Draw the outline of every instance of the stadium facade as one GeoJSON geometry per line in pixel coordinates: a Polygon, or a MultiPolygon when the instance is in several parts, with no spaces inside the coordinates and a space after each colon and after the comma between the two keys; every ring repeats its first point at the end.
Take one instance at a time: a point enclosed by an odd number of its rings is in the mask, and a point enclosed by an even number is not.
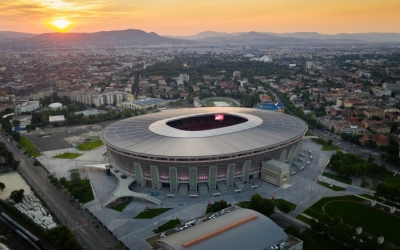
{"type": "Polygon", "coordinates": [[[199,183],[207,183],[210,190],[217,189],[217,181],[225,181],[227,186],[233,186],[236,177],[245,183],[250,179],[259,177],[263,161],[274,159],[291,164],[297,157],[300,150],[302,138],[307,130],[307,125],[298,118],[277,112],[265,111],[256,109],[227,107],[221,108],[210,107],[205,108],[170,110],[126,119],[107,126],[101,133],[101,137],[107,148],[111,165],[126,174],[134,177],[138,185],[142,186],[149,185],[154,188],[169,187],[172,191],[177,190],[180,183],[188,183],[190,190],[196,190],[199,183]]]}

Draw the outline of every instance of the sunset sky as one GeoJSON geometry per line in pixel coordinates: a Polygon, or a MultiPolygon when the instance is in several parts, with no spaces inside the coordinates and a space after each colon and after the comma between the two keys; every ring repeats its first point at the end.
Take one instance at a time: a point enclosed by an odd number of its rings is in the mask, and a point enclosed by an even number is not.
{"type": "Polygon", "coordinates": [[[0,0],[0,31],[15,31],[31,33],[41,33],[58,31],[69,32],[93,32],[106,30],[139,29],[149,32],[153,31],[161,35],[193,35],[206,30],[229,32],[259,31],[266,32],[296,32],[303,31],[324,33],[326,34],[368,32],[395,32],[400,33],[400,0],[387,0],[381,1],[371,0],[263,0],[0,0]]]}

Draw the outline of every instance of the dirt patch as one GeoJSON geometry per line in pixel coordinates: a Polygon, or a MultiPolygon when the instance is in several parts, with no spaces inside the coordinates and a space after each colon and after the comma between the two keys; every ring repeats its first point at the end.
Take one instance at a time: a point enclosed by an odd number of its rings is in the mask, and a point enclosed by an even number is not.
{"type": "Polygon", "coordinates": [[[15,172],[11,173],[8,173],[0,175],[0,182],[4,183],[6,187],[3,191],[0,191],[0,199],[4,200],[8,199],[12,191],[22,189],[26,192],[23,193],[26,194],[31,193],[31,189],[30,187],[20,175],[19,173],[15,172]]]}

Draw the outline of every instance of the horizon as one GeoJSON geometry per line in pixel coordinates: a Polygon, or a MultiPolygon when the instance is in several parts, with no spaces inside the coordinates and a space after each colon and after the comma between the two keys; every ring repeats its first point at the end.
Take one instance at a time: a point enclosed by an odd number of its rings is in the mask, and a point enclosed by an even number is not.
{"type": "Polygon", "coordinates": [[[259,31],[252,30],[248,31],[227,32],[223,31],[205,30],[193,34],[183,35],[161,34],[154,31],[146,31],[141,29],[133,28],[128,28],[121,30],[102,30],[90,32],[80,32],[66,31],[68,32],[55,31],[49,30],[51,31],[40,33],[36,33],[16,31],[10,30],[0,30],[0,32],[8,32],[23,33],[36,35],[47,34],[52,34],[56,33],[61,34],[85,34],[102,32],[123,31],[132,30],[143,31],[147,33],[156,33],[157,35],[171,37],[189,37],[198,35],[203,33],[210,32],[220,33],[233,34],[248,33],[252,32],[259,33],[284,34],[305,33],[314,33],[324,35],[332,35],[349,34],[347,35],[360,34],[400,34],[400,32],[383,32],[375,31],[367,32],[341,33],[333,33],[331,34],[312,31],[304,31],[282,32],[259,31]]]}
{"type": "Polygon", "coordinates": [[[37,34],[58,32],[79,33],[89,33],[114,30],[126,30],[133,26],[147,32],[154,32],[163,36],[190,36],[206,31],[226,32],[230,33],[255,31],[260,32],[282,33],[305,32],[315,32],[329,35],[343,33],[351,34],[358,33],[400,33],[400,16],[398,12],[400,5],[399,1],[391,0],[383,2],[377,2],[373,0],[355,0],[351,1],[339,0],[334,2],[326,0],[319,1],[311,0],[307,2],[296,0],[284,0],[277,2],[267,2],[263,0],[251,0],[244,2],[237,0],[204,1],[200,2],[172,0],[167,3],[161,0],[141,1],[127,3],[122,0],[82,0],[78,1],[60,0],[3,0],[0,4],[0,30],[37,34]]]}

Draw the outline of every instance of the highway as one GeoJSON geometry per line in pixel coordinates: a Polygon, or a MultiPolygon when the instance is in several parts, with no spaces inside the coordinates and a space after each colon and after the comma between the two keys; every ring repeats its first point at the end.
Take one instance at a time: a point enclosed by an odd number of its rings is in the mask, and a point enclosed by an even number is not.
{"type": "MultiPolygon", "coordinates": [[[[113,249],[109,242],[106,242],[106,237],[100,235],[95,228],[92,228],[88,220],[93,221],[94,218],[84,209],[79,212],[74,208],[71,205],[68,200],[61,196],[61,192],[54,187],[46,178],[47,174],[43,169],[36,168],[31,165],[28,158],[20,152],[17,148],[7,141],[3,134],[0,137],[0,141],[6,144],[8,148],[13,154],[15,159],[20,161],[19,172],[46,204],[47,206],[59,220],[62,223],[68,227],[82,244],[85,249],[91,249],[95,250],[104,249],[113,249]]],[[[112,236],[105,230],[101,230],[109,234],[108,238],[112,241],[112,236]]]]}

